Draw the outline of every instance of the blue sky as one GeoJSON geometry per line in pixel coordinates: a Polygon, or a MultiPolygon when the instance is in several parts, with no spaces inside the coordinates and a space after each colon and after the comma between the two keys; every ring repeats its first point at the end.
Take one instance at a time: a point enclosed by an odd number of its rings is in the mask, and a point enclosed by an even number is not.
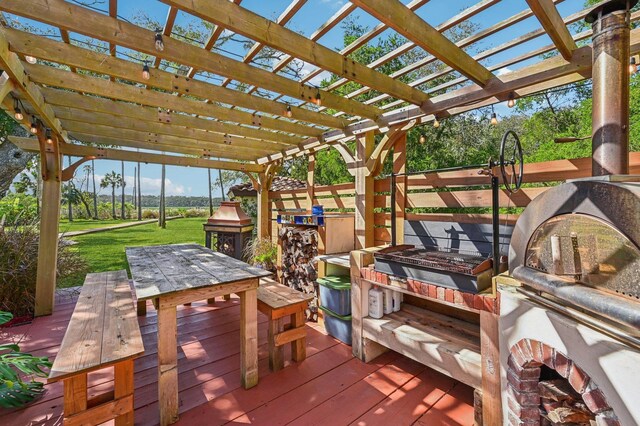
{"type": "MultiPolygon", "coordinates": [[[[289,23],[286,27],[302,32],[308,36],[345,4],[345,0],[309,0],[289,23]]],[[[167,166],[167,193],[173,195],[196,195],[201,196],[207,194],[207,173],[206,169],[186,168],[167,166]]],[[[432,0],[417,11],[418,15],[435,27],[463,10],[480,0],[432,0]]],[[[488,27],[521,11],[528,7],[525,0],[504,0],[471,19],[481,29],[488,27]]],[[[160,23],[164,23],[169,7],[156,0],[119,0],[118,4],[120,17],[129,18],[142,11],[160,23]]],[[[483,50],[503,43],[540,27],[538,21],[533,17],[512,26],[510,29],[492,35],[474,46],[483,50]]],[[[242,6],[263,16],[274,20],[289,4],[291,0],[242,0],[242,6]]],[[[489,66],[551,43],[550,39],[545,35],[491,57],[484,65],[489,66]]],[[[142,189],[145,194],[159,194],[160,165],[142,165],[143,182],[142,189]]],[[[320,43],[332,49],[342,48],[342,28],[338,26],[320,39],[320,43]]],[[[559,13],[564,17],[583,9],[584,0],[565,0],[558,5],[559,13]]],[[[120,171],[120,163],[106,160],[96,161],[96,175],[101,176],[112,170],[120,171]]],[[[377,20],[360,10],[355,13],[359,24],[371,27],[377,24],[377,20]]],[[[125,175],[130,183],[127,190],[132,190],[134,163],[125,163],[125,175]]],[[[184,25],[195,18],[180,11],[176,21],[176,25],[184,25]]],[[[244,53],[239,46],[232,45],[228,54],[233,57],[244,53]]],[[[100,0],[94,7],[107,11],[108,1],[100,0]]],[[[508,110],[504,105],[500,105],[495,109],[499,115],[507,114],[508,110]]],[[[537,61],[532,59],[508,69],[517,69],[537,61]]],[[[388,30],[379,37],[384,37],[390,34],[392,30],[388,30]]],[[[72,38],[81,39],[81,35],[71,34],[72,38]]],[[[310,65],[304,69],[315,69],[310,65]]],[[[211,175],[218,176],[215,170],[211,175]]],[[[217,187],[214,194],[219,195],[217,187]]],[[[404,4],[410,1],[402,0],[404,4]]]]}

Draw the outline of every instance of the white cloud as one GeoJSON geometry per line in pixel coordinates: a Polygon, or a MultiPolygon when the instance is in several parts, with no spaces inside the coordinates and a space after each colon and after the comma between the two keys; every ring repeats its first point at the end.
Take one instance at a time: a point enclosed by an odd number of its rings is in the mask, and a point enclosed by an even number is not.
{"type": "MultiPolygon", "coordinates": [[[[155,179],[146,177],[141,177],[141,191],[143,195],[160,195],[161,179],[159,178],[155,179]]],[[[185,187],[182,185],[173,183],[168,177],[165,181],[165,190],[167,196],[174,195],[185,195],[185,192],[191,193],[192,188],[190,187],[185,191],[185,187]]],[[[126,189],[127,194],[132,191],[134,183],[134,176],[130,175],[125,175],[126,189]]],[[[110,193],[110,188],[107,188],[100,190],[99,186],[104,176],[96,174],[96,184],[98,192],[103,194],[110,193]]],[[[119,188],[116,192],[118,194],[120,190],[119,188]]]]}
{"type": "Polygon", "coordinates": [[[506,67],[499,69],[496,73],[497,76],[500,76],[505,74],[512,73],[510,72],[514,71],[507,67],[506,67]]]}

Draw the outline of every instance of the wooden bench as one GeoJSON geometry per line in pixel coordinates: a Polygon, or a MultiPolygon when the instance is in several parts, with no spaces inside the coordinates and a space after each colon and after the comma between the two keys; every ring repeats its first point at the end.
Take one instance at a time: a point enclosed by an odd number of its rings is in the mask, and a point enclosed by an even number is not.
{"type": "Polygon", "coordinates": [[[121,270],[88,274],[82,289],[61,345],[50,372],[48,383],[62,380],[64,388],[64,425],[99,424],[114,419],[117,426],[134,425],[134,378],[133,360],[145,352],[136,314],[133,298],[126,271],[121,270]],[[87,391],[87,373],[114,366],[114,390],[89,399],[87,391]]]}
{"type": "Polygon", "coordinates": [[[272,371],[276,371],[284,367],[284,345],[288,343],[292,344],[292,359],[297,362],[303,361],[306,357],[306,344],[305,311],[308,305],[309,301],[313,299],[313,295],[303,293],[269,279],[262,278],[257,292],[258,304],[258,310],[269,317],[268,333],[269,355],[269,366],[272,371]],[[290,317],[290,325],[285,329],[283,319],[288,316],[290,317]]]}

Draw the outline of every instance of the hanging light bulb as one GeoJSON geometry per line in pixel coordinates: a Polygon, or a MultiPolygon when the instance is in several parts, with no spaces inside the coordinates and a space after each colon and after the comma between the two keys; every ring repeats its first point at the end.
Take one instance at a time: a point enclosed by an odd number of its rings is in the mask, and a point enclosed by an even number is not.
{"type": "Polygon", "coordinates": [[[420,144],[425,144],[426,142],[426,138],[425,134],[422,134],[421,132],[419,139],[420,144]]]}
{"type": "Polygon", "coordinates": [[[509,108],[513,108],[515,105],[515,100],[514,95],[515,94],[511,93],[508,100],[507,105],[509,108]]]}
{"type": "Polygon", "coordinates": [[[286,117],[291,118],[292,116],[292,110],[290,105],[287,105],[286,109],[285,114],[286,117]]]}
{"type": "Polygon", "coordinates": [[[14,103],[14,116],[17,121],[21,121],[24,119],[24,115],[23,115],[21,110],[19,106],[19,104],[17,100],[15,100],[14,103]]]}
{"type": "Polygon", "coordinates": [[[321,101],[321,97],[320,90],[318,89],[314,99],[313,98],[313,103],[318,106],[321,106],[322,102],[321,101]]]}
{"type": "Polygon", "coordinates": [[[38,132],[37,119],[34,117],[32,117],[30,129],[30,132],[33,134],[37,134],[38,132]]]}
{"type": "Polygon", "coordinates": [[[148,65],[146,61],[145,60],[142,70],[142,78],[145,80],[149,80],[150,78],[150,70],[148,65]]]}
{"type": "Polygon", "coordinates": [[[46,134],[45,132],[46,138],[46,142],[50,144],[54,143],[53,142],[51,131],[50,129],[46,129],[46,134]]]}
{"type": "Polygon", "coordinates": [[[25,55],[25,60],[30,64],[36,64],[37,60],[35,57],[27,55],[25,55]]]}
{"type": "Polygon", "coordinates": [[[630,60],[629,67],[629,73],[632,74],[636,73],[638,69],[635,56],[632,56],[630,60]]]}
{"type": "Polygon", "coordinates": [[[162,35],[161,30],[156,30],[155,39],[155,49],[158,51],[163,51],[164,49],[164,44],[162,35]]]}
{"type": "Polygon", "coordinates": [[[440,123],[437,118],[438,117],[434,118],[433,126],[434,128],[438,128],[440,127],[440,123]]]}
{"type": "Polygon", "coordinates": [[[498,123],[498,121],[497,116],[495,112],[492,112],[491,117],[491,121],[490,121],[492,125],[497,125],[498,123]]]}

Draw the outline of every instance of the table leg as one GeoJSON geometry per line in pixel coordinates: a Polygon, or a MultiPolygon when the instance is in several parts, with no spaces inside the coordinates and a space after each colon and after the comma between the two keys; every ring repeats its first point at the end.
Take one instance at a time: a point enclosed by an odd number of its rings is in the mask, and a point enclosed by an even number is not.
{"type": "Polygon", "coordinates": [[[258,384],[258,360],[257,327],[257,289],[252,289],[237,293],[240,298],[241,310],[241,346],[240,350],[241,366],[241,379],[242,385],[246,390],[258,384]]]}
{"type": "Polygon", "coordinates": [[[143,301],[137,301],[137,315],[140,316],[145,316],[147,312],[147,304],[146,300],[141,300],[143,301]]]}
{"type": "Polygon", "coordinates": [[[175,423],[178,419],[178,380],[177,357],[177,323],[176,306],[162,307],[158,310],[158,383],[160,418],[160,424],[163,426],[175,423]]]}
{"type": "MultiPolygon", "coordinates": [[[[306,337],[292,341],[292,359],[297,362],[300,362],[306,359],[306,337]]],[[[305,320],[303,310],[291,315],[291,324],[293,329],[301,327],[305,327],[305,320]]]]}

